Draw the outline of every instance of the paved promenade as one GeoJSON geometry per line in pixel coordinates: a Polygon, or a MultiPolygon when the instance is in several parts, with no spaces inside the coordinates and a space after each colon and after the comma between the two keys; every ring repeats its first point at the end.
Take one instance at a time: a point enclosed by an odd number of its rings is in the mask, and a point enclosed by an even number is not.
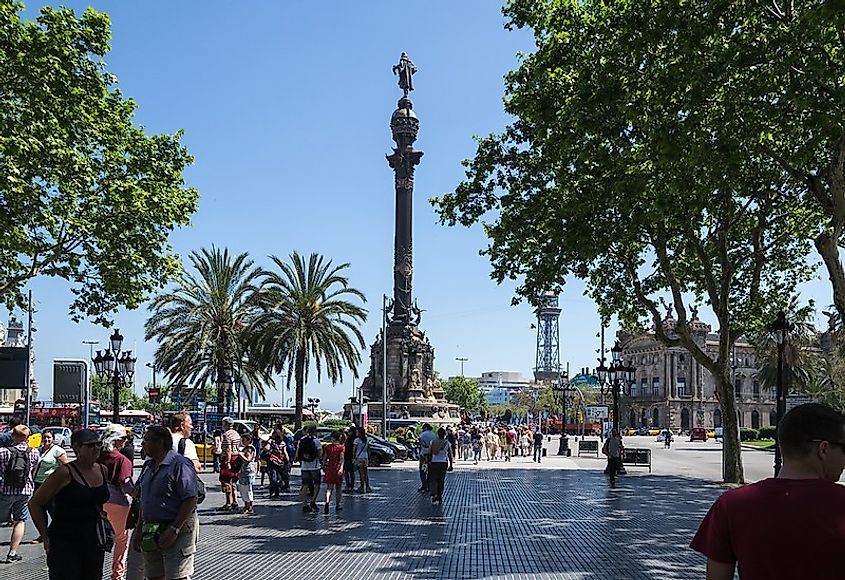
{"type": "MultiPolygon", "coordinates": [[[[213,512],[223,501],[219,491],[211,491],[200,509],[202,527],[195,578],[267,580],[273,579],[480,578],[654,579],[666,580],[704,578],[704,559],[686,547],[705,510],[724,488],[710,481],[649,472],[645,469],[631,468],[615,489],[609,489],[598,460],[549,457],[539,466],[526,458],[516,458],[509,464],[498,461],[476,465],[460,463],[448,478],[444,505],[436,507],[416,492],[418,481],[414,462],[371,470],[374,494],[345,498],[343,512],[326,514],[304,514],[292,493],[279,500],[268,500],[265,489],[258,490],[255,516],[229,516],[213,512]]],[[[22,546],[23,563],[0,565],[0,577],[39,580],[47,577],[42,547],[34,543],[22,546]]],[[[0,541],[7,542],[8,528],[0,528],[0,541]]],[[[212,474],[203,475],[207,483],[215,481],[212,474]]],[[[25,538],[35,537],[31,524],[25,538]]],[[[294,470],[293,484],[298,484],[298,469],[294,470]]]]}

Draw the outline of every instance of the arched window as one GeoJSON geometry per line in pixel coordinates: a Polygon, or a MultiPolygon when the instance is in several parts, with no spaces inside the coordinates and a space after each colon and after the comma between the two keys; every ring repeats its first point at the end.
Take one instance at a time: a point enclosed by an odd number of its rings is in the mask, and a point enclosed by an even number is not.
{"type": "Polygon", "coordinates": [[[759,429],[760,427],[760,415],[759,413],[756,409],[752,411],[751,416],[751,427],[755,429],[759,429]]]}
{"type": "Polygon", "coordinates": [[[640,426],[643,427],[647,427],[647,413],[646,409],[642,409],[641,413],[641,417],[640,426]]]}
{"type": "Polygon", "coordinates": [[[690,410],[684,407],[681,411],[681,430],[690,430],[690,410]]]}
{"type": "Polygon", "coordinates": [[[660,425],[659,409],[655,407],[652,411],[652,427],[659,427],[660,425]]]}
{"type": "Polygon", "coordinates": [[[630,411],[629,418],[629,426],[632,427],[636,426],[636,415],[633,409],[630,411]]]}
{"type": "Polygon", "coordinates": [[[769,422],[770,426],[776,426],[777,424],[777,415],[776,411],[771,411],[769,414],[769,422]]]}
{"type": "Polygon", "coordinates": [[[714,420],[714,427],[722,427],[722,414],[720,409],[716,409],[714,412],[713,416],[714,420]]]}

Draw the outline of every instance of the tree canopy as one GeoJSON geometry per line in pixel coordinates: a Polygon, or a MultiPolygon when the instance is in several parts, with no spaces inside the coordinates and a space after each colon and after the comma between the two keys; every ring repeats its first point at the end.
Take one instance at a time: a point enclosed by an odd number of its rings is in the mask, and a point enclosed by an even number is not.
{"type": "Polygon", "coordinates": [[[775,99],[764,84],[768,76],[756,70],[781,57],[767,53],[773,47],[763,39],[766,7],[727,0],[692,5],[662,0],[645,4],[636,1],[512,0],[505,9],[509,27],[531,27],[538,48],[506,77],[505,109],[515,119],[503,132],[479,139],[475,158],[466,162],[467,176],[454,192],[432,200],[444,223],[469,225],[482,221],[491,243],[487,248],[495,280],[518,279],[518,296],[534,302],[546,290],[560,290],[568,275],[584,279],[604,318],[616,315],[626,327],[651,327],[664,344],[683,347],[715,377],[726,419],[727,480],[743,481],[729,364],[731,344],[743,333],[762,328],[778,307],[786,303],[797,284],[814,274],[806,260],[824,214],[816,204],[808,203],[806,187],[761,145],[778,127],[770,124],[768,132],[751,132],[745,118],[754,113],[760,100],[775,99]],[[720,342],[716,358],[712,358],[690,332],[692,302],[703,302],[711,308],[719,324],[720,342]],[[665,329],[661,306],[668,295],[676,324],[665,329]]]}
{"type": "Polygon", "coordinates": [[[287,384],[295,382],[295,427],[301,428],[304,392],[311,368],[315,368],[318,382],[325,375],[334,384],[341,380],[345,369],[349,369],[355,378],[361,358],[360,351],[366,345],[359,328],[366,320],[367,312],[363,305],[366,301],[364,294],[350,285],[345,271],[350,265],[345,263],[335,266],[332,261],[315,252],[306,258],[294,250],[287,262],[275,256],[270,257],[276,269],[261,271],[261,291],[257,296],[261,308],[249,327],[249,343],[258,364],[270,371],[287,372],[287,384]]]}
{"type": "Polygon", "coordinates": [[[489,405],[484,393],[475,379],[459,376],[446,381],[443,385],[443,388],[447,401],[459,405],[461,409],[468,411],[483,411],[488,409],[489,405]]]}
{"type": "Polygon", "coordinates": [[[198,193],[184,183],[183,172],[193,159],[180,141],[182,133],[149,135],[132,121],[136,103],[121,94],[103,59],[109,49],[110,23],[108,16],[89,8],[78,18],[71,9],[44,7],[35,21],[24,22],[19,15],[22,4],[0,3],[0,299],[8,306],[23,305],[22,288],[37,275],[70,280],[75,297],[69,309],[74,320],[88,317],[102,324],[120,305],[136,309],[146,296],[178,272],[178,261],[167,242],[171,231],[188,223],[196,209],[198,193]]]}

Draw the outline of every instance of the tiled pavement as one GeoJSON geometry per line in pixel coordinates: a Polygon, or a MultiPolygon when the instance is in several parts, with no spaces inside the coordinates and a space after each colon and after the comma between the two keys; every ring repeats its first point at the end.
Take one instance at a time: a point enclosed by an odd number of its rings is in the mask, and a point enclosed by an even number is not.
{"type": "MultiPolygon", "coordinates": [[[[195,578],[267,580],[272,579],[462,578],[679,579],[704,577],[703,559],[686,547],[699,521],[722,488],[709,482],[631,470],[611,491],[599,470],[575,469],[570,459],[548,458],[541,468],[524,458],[507,465],[493,463],[476,466],[460,464],[448,477],[444,506],[434,507],[416,491],[418,481],[414,464],[399,464],[371,471],[375,494],[346,498],[342,513],[304,514],[292,494],[280,501],[267,499],[263,489],[257,493],[256,515],[233,517],[214,513],[213,508],[222,503],[222,493],[211,493],[200,509],[202,526],[195,578]]],[[[26,561],[16,564],[0,564],[0,578],[39,580],[47,577],[43,554],[39,545],[25,545],[21,551],[26,561]]],[[[0,540],[6,541],[6,529],[0,529],[0,540]]]]}

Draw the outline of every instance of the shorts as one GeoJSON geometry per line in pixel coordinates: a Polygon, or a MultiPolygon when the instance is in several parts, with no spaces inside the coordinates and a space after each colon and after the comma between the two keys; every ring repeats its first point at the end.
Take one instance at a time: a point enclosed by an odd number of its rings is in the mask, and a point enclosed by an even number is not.
{"type": "Polygon", "coordinates": [[[355,462],[359,468],[364,468],[368,467],[368,458],[357,458],[355,462]]]}
{"type": "Polygon", "coordinates": [[[27,521],[29,517],[28,502],[31,496],[23,494],[14,494],[10,495],[0,495],[0,521],[4,522],[11,521],[27,521]]]}
{"type": "Polygon", "coordinates": [[[253,487],[251,483],[243,484],[239,483],[239,488],[240,494],[242,501],[252,503],[254,499],[253,487]]]}
{"type": "Polygon", "coordinates": [[[321,474],[320,470],[304,470],[301,472],[302,486],[315,486],[319,487],[321,484],[321,474]]]}
{"type": "Polygon", "coordinates": [[[199,522],[195,512],[187,521],[179,534],[175,543],[166,550],[157,549],[150,552],[143,552],[146,577],[186,578],[194,575],[194,556],[199,535],[199,522]]]}

